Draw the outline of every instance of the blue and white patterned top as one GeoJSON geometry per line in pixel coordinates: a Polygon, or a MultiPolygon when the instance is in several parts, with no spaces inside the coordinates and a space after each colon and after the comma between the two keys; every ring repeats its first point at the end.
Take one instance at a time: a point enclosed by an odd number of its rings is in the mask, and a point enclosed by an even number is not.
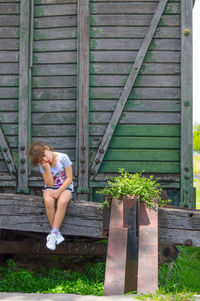
{"type": "MultiPolygon", "coordinates": [[[[63,183],[66,179],[65,170],[65,168],[71,165],[72,165],[72,163],[68,156],[68,155],[61,153],[57,152],[58,158],[58,159],[57,163],[55,167],[51,167],[51,171],[54,182],[54,184],[53,188],[59,188],[63,183]]],[[[67,187],[69,188],[73,191],[74,191],[74,187],[73,182],[67,187]]],[[[41,173],[45,173],[45,171],[39,163],[40,171],[41,173]]],[[[46,185],[45,186],[46,188],[46,185]]]]}

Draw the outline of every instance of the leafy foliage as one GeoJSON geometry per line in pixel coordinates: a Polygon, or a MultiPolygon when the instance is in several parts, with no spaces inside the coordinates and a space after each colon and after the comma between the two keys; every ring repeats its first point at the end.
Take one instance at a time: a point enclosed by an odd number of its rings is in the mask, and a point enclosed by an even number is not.
{"type": "Polygon", "coordinates": [[[66,293],[86,295],[94,295],[99,296],[103,295],[103,286],[105,267],[105,262],[99,262],[93,265],[86,266],[86,273],[80,273],[69,271],[71,270],[63,271],[55,267],[51,268],[48,272],[43,269],[39,272],[31,272],[18,268],[15,262],[11,259],[7,261],[8,268],[0,267],[0,292],[13,292],[36,293],[66,293]]]}
{"type": "Polygon", "coordinates": [[[140,196],[140,200],[145,201],[148,207],[156,207],[156,200],[159,206],[163,206],[166,205],[166,201],[162,200],[161,195],[161,187],[160,189],[156,179],[155,181],[152,175],[148,178],[145,177],[140,173],[131,174],[123,169],[119,169],[120,175],[115,177],[109,177],[108,186],[97,192],[106,196],[107,201],[103,203],[106,204],[109,198],[115,198],[122,199],[129,196],[140,196]]]}
{"type": "Polygon", "coordinates": [[[197,151],[200,151],[200,130],[195,130],[193,133],[193,149],[197,151]]]}

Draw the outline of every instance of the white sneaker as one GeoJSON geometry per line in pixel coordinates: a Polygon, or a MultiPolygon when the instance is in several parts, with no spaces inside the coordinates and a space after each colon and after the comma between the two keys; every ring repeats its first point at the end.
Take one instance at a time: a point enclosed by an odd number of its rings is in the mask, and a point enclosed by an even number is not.
{"type": "Polygon", "coordinates": [[[58,232],[57,237],[56,244],[58,245],[64,241],[65,239],[60,232],[58,232]]]}
{"type": "Polygon", "coordinates": [[[52,251],[56,249],[56,244],[57,238],[55,234],[51,233],[47,236],[47,240],[46,247],[51,250],[52,250],[52,251]]]}

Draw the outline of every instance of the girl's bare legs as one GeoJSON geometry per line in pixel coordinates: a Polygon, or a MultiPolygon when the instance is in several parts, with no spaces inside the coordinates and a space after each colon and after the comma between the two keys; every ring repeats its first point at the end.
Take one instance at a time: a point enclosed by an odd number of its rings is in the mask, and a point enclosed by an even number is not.
{"type": "Polygon", "coordinates": [[[71,191],[67,190],[64,190],[60,195],[58,199],[57,206],[57,210],[56,210],[53,222],[53,227],[59,229],[63,221],[66,211],[67,206],[69,202],[72,197],[72,195],[71,191]]]}
{"type": "Polygon", "coordinates": [[[43,196],[45,204],[47,216],[50,223],[51,227],[53,227],[53,225],[55,214],[55,199],[51,196],[50,195],[50,190],[45,190],[43,196]]]}

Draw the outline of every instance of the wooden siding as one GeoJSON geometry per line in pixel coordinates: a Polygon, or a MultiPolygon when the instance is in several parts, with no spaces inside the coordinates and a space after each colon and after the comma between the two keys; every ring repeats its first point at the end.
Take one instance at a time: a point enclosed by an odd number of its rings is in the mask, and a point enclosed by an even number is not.
{"type": "MultiPolygon", "coordinates": [[[[11,155],[17,166],[18,130],[18,98],[19,76],[19,39],[20,7],[19,0],[15,0],[11,1],[1,1],[0,6],[0,125],[7,144],[11,152],[11,155]]],[[[9,171],[9,167],[2,152],[0,152],[0,185],[11,186],[15,186],[16,182],[10,174],[9,171]]]]}
{"type": "MultiPolygon", "coordinates": [[[[168,1],[141,68],[112,138],[102,164],[99,170],[100,174],[117,172],[119,167],[123,167],[131,172],[144,171],[148,173],[163,173],[180,174],[180,98],[181,94],[180,87],[180,63],[181,59],[180,48],[181,44],[180,35],[180,1],[168,1]]],[[[90,142],[92,157],[94,157],[98,148],[127,79],[132,66],[154,14],[158,1],[126,1],[126,3],[119,3],[119,1],[101,1],[95,0],[90,2],[90,126],[90,142]]]]}
{"type": "MultiPolygon", "coordinates": [[[[51,146],[58,151],[68,153],[73,162],[75,161],[76,135],[76,100],[77,78],[76,64],[77,62],[77,1],[69,0],[56,1],[40,0],[34,0],[34,30],[33,53],[32,84],[32,141],[38,140],[51,146]]],[[[34,174],[38,174],[38,169],[33,167],[32,172],[30,185],[34,184],[34,174]]]]}

